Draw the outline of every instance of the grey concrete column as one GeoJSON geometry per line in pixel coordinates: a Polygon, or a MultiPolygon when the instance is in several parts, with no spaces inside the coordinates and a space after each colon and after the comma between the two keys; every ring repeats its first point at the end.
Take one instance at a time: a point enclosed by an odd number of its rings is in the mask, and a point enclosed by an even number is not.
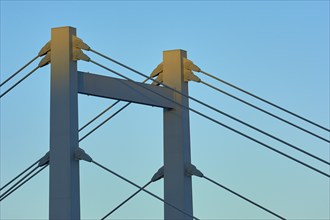
{"type": "Polygon", "coordinates": [[[51,86],[50,121],[50,180],[49,203],[49,219],[80,219],[80,205],[79,172],[79,161],[74,159],[74,152],[78,145],[78,103],[77,98],[78,94],[77,75],[77,62],[72,60],[72,35],[76,35],[76,29],[71,27],[62,27],[58,28],[53,28],[51,34],[51,86]]]}
{"type": "MultiPolygon", "coordinates": [[[[189,118],[189,110],[188,110],[176,104],[176,107],[169,109],[164,109],[164,199],[168,202],[180,209],[192,215],[193,214],[192,191],[191,177],[186,175],[185,174],[185,164],[190,164],[191,160],[190,153],[190,141],[189,118]]],[[[186,51],[180,50],[163,51],[163,82],[167,85],[187,95],[188,95],[188,83],[184,82],[184,75],[183,58],[186,58],[186,51]]],[[[165,205],[164,210],[165,219],[190,219],[192,218],[176,210],[169,206],[165,205]]],[[[175,94],[175,101],[183,105],[188,106],[188,98],[176,93],[175,94]]]]}

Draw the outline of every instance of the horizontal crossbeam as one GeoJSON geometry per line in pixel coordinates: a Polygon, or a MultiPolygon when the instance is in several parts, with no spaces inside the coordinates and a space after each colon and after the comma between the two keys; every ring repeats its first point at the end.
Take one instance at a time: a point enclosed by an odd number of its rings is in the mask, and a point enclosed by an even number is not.
{"type": "Polygon", "coordinates": [[[166,88],[142,83],[134,82],[129,81],[116,78],[89,73],[78,71],[78,92],[81,94],[90,95],[100,97],[113,99],[126,101],[134,103],[142,104],[159,107],[166,108],[173,108],[175,104],[174,99],[174,92],[166,88]],[[165,95],[168,99],[163,98],[165,95]]]}

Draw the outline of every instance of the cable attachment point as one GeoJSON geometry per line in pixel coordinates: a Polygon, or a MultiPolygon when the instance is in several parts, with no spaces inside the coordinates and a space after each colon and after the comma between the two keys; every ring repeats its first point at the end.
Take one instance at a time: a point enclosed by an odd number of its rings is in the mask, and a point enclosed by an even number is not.
{"type": "Polygon", "coordinates": [[[41,57],[47,54],[51,49],[51,41],[49,41],[42,47],[43,48],[39,51],[38,56],[41,57]]]}
{"type": "Polygon", "coordinates": [[[83,160],[88,162],[92,162],[93,160],[84,150],[78,147],[75,151],[74,156],[75,159],[78,160],[83,160]]]}
{"type": "Polygon", "coordinates": [[[73,47],[76,48],[89,51],[91,48],[85,43],[84,43],[82,39],[78,38],[78,37],[73,35],[72,38],[73,47]]]}
{"type": "Polygon", "coordinates": [[[44,57],[43,57],[41,61],[39,62],[38,67],[40,68],[47,65],[51,62],[51,41],[48,41],[41,49],[38,54],[39,57],[46,56],[44,57]]]}
{"type": "Polygon", "coordinates": [[[201,82],[201,79],[195,75],[194,75],[193,71],[199,72],[202,70],[197,66],[192,62],[192,61],[185,58],[184,59],[184,81],[186,82],[190,81],[201,82]]]}
{"type": "Polygon", "coordinates": [[[88,62],[91,60],[86,54],[84,54],[82,50],[78,48],[73,48],[73,60],[75,61],[82,60],[88,62]]]}
{"type": "Polygon", "coordinates": [[[48,65],[51,61],[51,51],[48,51],[45,57],[44,56],[40,62],[39,62],[38,66],[41,67],[48,65]]]}
{"type": "Polygon", "coordinates": [[[186,175],[191,176],[193,176],[204,177],[204,175],[201,171],[196,168],[197,167],[191,164],[187,164],[185,168],[186,175]]]}
{"type": "Polygon", "coordinates": [[[163,178],[164,176],[164,167],[162,166],[153,176],[151,179],[152,182],[155,182],[163,178]]]}
{"type": "Polygon", "coordinates": [[[155,79],[156,80],[152,82],[152,85],[159,85],[159,82],[163,82],[163,63],[160,63],[152,72],[150,75],[151,78],[158,77],[155,79]]]}
{"type": "Polygon", "coordinates": [[[85,54],[84,54],[82,50],[90,50],[90,48],[87,44],[83,42],[83,40],[73,35],[72,38],[73,56],[73,61],[83,60],[84,61],[89,62],[90,60],[90,58],[85,54]]]}
{"type": "Polygon", "coordinates": [[[155,77],[159,75],[159,74],[163,72],[163,63],[160,63],[152,72],[150,75],[150,77],[154,78],[155,77]]]}
{"type": "Polygon", "coordinates": [[[49,157],[49,152],[48,152],[39,160],[38,167],[41,167],[45,165],[49,164],[50,156],[49,157]]]}

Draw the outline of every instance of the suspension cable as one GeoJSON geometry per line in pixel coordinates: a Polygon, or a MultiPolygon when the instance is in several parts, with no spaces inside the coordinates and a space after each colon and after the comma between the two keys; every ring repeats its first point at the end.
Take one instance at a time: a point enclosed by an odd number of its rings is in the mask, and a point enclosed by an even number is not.
{"type": "MultiPolygon", "coordinates": [[[[49,164],[45,165],[40,169],[24,181],[12,190],[11,191],[7,193],[7,192],[1,195],[0,200],[0,202],[4,200],[7,197],[18,189],[22,186],[27,182],[38,174],[48,166],[48,165],[49,164]]],[[[39,168],[38,166],[37,168],[39,168]]]]}
{"type": "Polygon", "coordinates": [[[25,76],[17,82],[11,87],[3,93],[0,95],[0,99],[10,91],[23,81],[27,78],[39,68],[39,66],[36,67],[30,72],[25,76]]]}
{"type": "Polygon", "coordinates": [[[89,132],[86,135],[79,139],[79,143],[81,141],[94,132],[100,127],[106,123],[108,121],[119,113],[123,110],[129,105],[132,103],[130,102],[127,103],[127,104],[122,107],[113,114],[110,116],[105,120],[89,132]]]}
{"type": "Polygon", "coordinates": [[[149,185],[152,183],[151,179],[148,183],[143,186],[138,190],[130,196],[117,206],[111,211],[102,218],[101,220],[104,220],[113,213],[126,203],[135,196],[139,193],[149,185]]]}
{"type": "Polygon", "coordinates": [[[199,219],[188,213],[167,202],[163,199],[151,192],[143,188],[131,181],[106,167],[94,161],[90,161],[101,168],[114,175],[132,185],[143,191],[148,194],[161,201],[165,204],[188,216],[194,219],[199,220],[199,219]]]}
{"type": "MultiPolygon", "coordinates": [[[[324,163],[328,165],[330,165],[330,163],[327,161],[308,152],[298,147],[283,140],[267,133],[264,135],[266,135],[288,146],[309,156],[324,163]]],[[[272,114],[262,109],[243,100],[237,97],[227,93],[226,92],[211,85],[202,81],[200,82],[212,88],[229,96],[244,103],[265,113],[277,118],[278,116],[272,114]]],[[[286,121],[286,120],[279,118],[282,120],[290,124],[291,123],[286,121]]],[[[260,130],[260,132],[264,134],[264,131],[260,130]]]]}
{"type": "Polygon", "coordinates": [[[39,168],[38,166],[34,168],[24,176],[12,186],[3,193],[0,195],[0,199],[1,198],[4,196],[14,188],[22,182],[31,175],[34,171],[38,169],[39,168]]]}
{"type": "Polygon", "coordinates": [[[40,159],[38,160],[31,165],[15,177],[10,181],[0,188],[0,191],[7,187],[9,185],[25,173],[38,163],[39,163],[40,159]]]}
{"type": "MultiPolygon", "coordinates": [[[[257,128],[254,129],[257,130],[262,133],[292,148],[313,158],[328,165],[330,165],[330,163],[327,161],[306,151],[298,147],[272,135],[261,130],[257,128]]],[[[92,120],[82,127],[79,131],[81,130],[91,123],[98,117],[99,117],[114,106],[115,105],[119,103],[121,101],[117,101],[112,105],[110,106],[97,116],[92,120]]],[[[129,105],[125,106],[117,112],[112,116],[104,121],[91,132],[93,132],[98,128],[104,124],[121,111],[128,106],[129,105]]],[[[81,140],[85,138],[84,136],[81,140]]],[[[245,122],[242,123],[245,124],[245,122]]],[[[88,133],[87,137],[89,135],[88,133]]]]}
{"type": "MultiPolygon", "coordinates": [[[[111,109],[115,106],[121,101],[119,100],[116,101],[116,102],[112,104],[100,113],[87,123],[79,129],[79,133],[81,131],[89,125],[96,120],[101,116],[111,109]]],[[[147,79],[142,82],[143,83],[144,83],[149,80],[147,79]]],[[[128,106],[124,107],[125,108],[128,106]]]]}
{"type": "Polygon", "coordinates": [[[130,68],[130,67],[123,64],[107,56],[92,49],[90,49],[90,51],[102,57],[115,63],[123,67],[136,73],[141,74],[140,72],[132,68],[130,68]]]}
{"type": "MultiPolygon", "coordinates": [[[[171,99],[165,96],[145,87],[141,87],[162,97],[178,105],[195,113],[209,120],[238,134],[259,144],[275,152],[292,160],[321,174],[330,178],[330,175],[315,168],[295,158],[276,149],[248,135],[220,122],[219,121],[208,116],[200,112],[182,104],[171,99]]],[[[139,86],[141,85],[139,84],[138,84],[133,80],[111,69],[92,60],[89,61],[100,67],[111,72],[132,82],[139,86]]],[[[155,81],[154,79],[151,80],[155,81]]]]}
{"type": "Polygon", "coordinates": [[[214,184],[237,196],[246,201],[252,204],[269,213],[283,220],[285,220],[285,218],[268,209],[245,197],[234,191],[219,183],[205,176],[202,177],[214,184]]]}
{"type": "Polygon", "coordinates": [[[202,73],[209,77],[210,77],[216,80],[229,86],[238,90],[255,98],[276,108],[281,110],[302,120],[309,123],[326,131],[330,132],[330,129],[325,127],[297,114],[271,102],[264,99],[241,88],[223,80],[208,73],[203,71],[199,71],[202,73]]]}
{"type": "Polygon", "coordinates": [[[36,60],[39,56],[38,54],[36,57],[35,57],[26,64],[13,74],[0,84],[0,87],[4,85],[5,84],[15,76],[23,70],[29,65],[36,60]]]}
{"type": "Polygon", "coordinates": [[[117,100],[116,102],[112,104],[100,113],[87,123],[79,129],[79,133],[81,131],[89,125],[96,120],[101,116],[104,114],[119,103],[120,101],[121,100],[117,100]]]}
{"type": "Polygon", "coordinates": [[[330,143],[330,141],[312,132],[297,125],[271,113],[254,105],[237,97],[226,92],[214,86],[203,81],[201,81],[201,83],[213,89],[226,95],[243,103],[260,111],[269,115],[290,125],[307,133],[316,137],[329,143],[330,143]]]}
{"type": "MultiPolygon", "coordinates": [[[[151,80],[179,94],[196,102],[202,105],[228,117],[243,124],[264,134],[270,137],[266,132],[260,130],[236,118],[209,105],[201,101],[183,93],[165,84],[146,75],[138,71],[119,62],[109,57],[102,54],[91,49],[91,51],[119,65],[136,73],[139,75],[151,80]]],[[[308,131],[304,129],[305,131],[326,142],[330,143],[330,140],[328,140],[311,132],[308,132],[308,131]]],[[[92,62],[92,60],[89,61],[92,62]]]]}

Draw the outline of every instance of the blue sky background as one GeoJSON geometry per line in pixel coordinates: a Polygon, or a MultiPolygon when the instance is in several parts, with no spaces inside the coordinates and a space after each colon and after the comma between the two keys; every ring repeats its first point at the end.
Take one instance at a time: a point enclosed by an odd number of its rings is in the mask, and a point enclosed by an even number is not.
{"type": "MultiPolygon", "coordinates": [[[[5,79],[37,54],[39,50],[50,38],[50,31],[52,27],[72,26],[77,28],[77,35],[93,48],[148,75],[162,60],[162,51],[181,48],[187,51],[190,59],[202,69],[329,128],[329,1],[158,1],[1,1],[1,81],[5,79]]],[[[206,175],[289,219],[330,219],[329,179],[235,134],[192,113],[190,114],[192,162],[206,175]]],[[[162,164],[162,110],[146,106],[132,105],[79,144],[96,160],[141,185],[145,184],[162,164]]],[[[50,81],[49,66],[41,69],[1,100],[0,181],[3,185],[49,150],[49,100],[50,81]]],[[[325,159],[330,160],[329,144],[288,126],[200,84],[190,83],[190,95],[195,97],[325,159]]],[[[91,164],[81,162],[81,215],[83,219],[99,219],[131,194],[136,189],[91,164]]],[[[193,178],[194,215],[201,219],[274,219],[274,217],[213,185],[202,179],[193,178]]],[[[0,204],[0,219],[46,219],[48,215],[48,168],[0,204]]],[[[142,193],[111,216],[115,219],[163,219],[163,204],[148,195],[142,193]]],[[[192,107],[277,148],[326,172],[330,172],[329,167],[313,160],[226,118],[191,102],[192,107]]],[[[79,121],[80,127],[114,101],[79,95],[79,121]]],[[[328,138],[329,134],[252,99],[202,75],[197,75],[206,81],[328,138]]],[[[139,82],[144,79],[89,53],[92,58],[121,72],[139,82]]],[[[79,70],[94,72],[106,75],[112,75],[93,65],[79,62],[79,70]]],[[[151,185],[148,189],[162,197],[162,180],[151,185]]],[[[36,66],[37,62],[24,71],[24,74],[36,66]]]]}

